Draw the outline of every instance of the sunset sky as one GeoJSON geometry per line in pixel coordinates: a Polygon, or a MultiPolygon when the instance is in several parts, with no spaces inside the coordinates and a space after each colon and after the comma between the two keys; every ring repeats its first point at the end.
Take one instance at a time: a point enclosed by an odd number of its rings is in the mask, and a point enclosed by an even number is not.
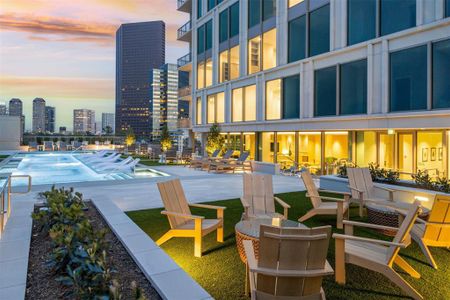
{"type": "Polygon", "coordinates": [[[23,101],[27,128],[31,128],[31,120],[32,100],[36,97],[43,97],[49,106],[56,106],[56,127],[65,126],[72,129],[72,109],[77,108],[87,108],[96,110],[97,121],[101,119],[101,112],[114,112],[115,62],[115,32],[121,23],[160,20],[166,22],[166,62],[175,63],[177,59],[188,52],[188,43],[176,42],[176,29],[185,23],[189,18],[188,14],[176,12],[176,0],[7,0],[0,0],[0,102],[8,102],[10,98],[16,97],[23,101]]]}

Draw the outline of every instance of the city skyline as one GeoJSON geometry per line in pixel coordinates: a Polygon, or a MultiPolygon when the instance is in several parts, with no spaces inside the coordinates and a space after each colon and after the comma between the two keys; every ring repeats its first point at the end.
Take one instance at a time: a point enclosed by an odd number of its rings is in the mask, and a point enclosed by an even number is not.
{"type": "Polygon", "coordinates": [[[149,2],[136,0],[110,1],[99,0],[91,1],[80,0],[73,3],[58,3],[46,0],[19,0],[2,4],[0,8],[0,40],[2,44],[0,51],[0,102],[8,103],[11,98],[20,98],[23,102],[24,113],[27,117],[25,126],[26,130],[31,128],[32,100],[37,97],[43,98],[58,110],[56,121],[56,129],[60,126],[71,126],[71,113],[73,109],[84,107],[101,112],[114,112],[115,47],[114,34],[122,23],[158,20],[166,21],[166,62],[174,62],[188,51],[187,45],[176,40],[176,29],[186,22],[188,18],[183,14],[176,11],[176,1],[157,0],[149,2]]]}

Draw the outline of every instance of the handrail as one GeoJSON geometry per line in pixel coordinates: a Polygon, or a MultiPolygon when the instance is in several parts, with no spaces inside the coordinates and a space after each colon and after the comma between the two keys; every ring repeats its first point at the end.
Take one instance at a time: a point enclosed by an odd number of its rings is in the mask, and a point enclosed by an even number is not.
{"type": "Polygon", "coordinates": [[[72,154],[81,149],[83,149],[83,145],[80,146],[74,150],[70,152],[72,154]]]}
{"type": "Polygon", "coordinates": [[[190,31],[191,31],[192,27],[191,26],[191,20],[190,20],[187,22],[177,30],[177,36],[178,40],[180,38],[190,31]]]}

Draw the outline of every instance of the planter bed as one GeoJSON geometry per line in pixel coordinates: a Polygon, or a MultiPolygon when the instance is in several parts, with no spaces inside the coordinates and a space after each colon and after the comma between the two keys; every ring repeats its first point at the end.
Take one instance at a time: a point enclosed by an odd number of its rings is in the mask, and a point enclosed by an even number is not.
{"type": "MultiPolygon", "coordinates": [[[[135,299],[133,293],[132,284],[133,280],[141,290],[147,299],[159,299],[161,298],[129,255],[121,243],[111,231],[101,215],[90,201],[85,203],[88,208],[85,213],[96,232],[102,229],[107,229],[105,239],[107,243],[106,252],[108,267],[113,270],[112,279],[119,283],[122,299],[135,299]]],[[[53,247],[50,237],[36,225],[36,221],[33,221],[33,226],[29,257],[28,270],[26,289],[26,299],[59,299],[64,298],[64,294],[70,289],[56,280],[62,274],[55,274],[46,264],[53,247]]],[[[36,205],[35,212],[40,208],[36,205]]]]}

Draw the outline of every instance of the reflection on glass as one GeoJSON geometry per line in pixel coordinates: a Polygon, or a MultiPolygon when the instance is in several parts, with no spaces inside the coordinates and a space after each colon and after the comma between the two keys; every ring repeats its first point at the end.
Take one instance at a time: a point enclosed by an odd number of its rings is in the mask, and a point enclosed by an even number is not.
{"type": "Polygon", "coordinates": [[[271,29],[273,30],[268,31],[263,34],[263,70],[266,70],[274,67],[277,65],[276,52],[276,29],[271,29]]]}
{"type": "Polygon", "coordinates": [[[215,95],[209,95],[207,98],[207,123],[210,124],[215,122],[215,95]]]}
{"type": "Polygon", "coordinates": [[[251,74],[261,71],[261,48],[260,50],[261,44],[261,36],[257,36],[249,40],[248,45],[248,73],[251,74]]]}
{"type": "Polygon", "coordinates": [[[212,59],[210,58],[206,60],[205,77],[205,87],[212,85],[212,59]]]}
{"type": "Polygon", "coordinates": [[[348,132],[325,132],[325,174],[336,174],[338,165],[342,162],[348,161],[349,155],[348,146],[349,148],[348,132]]]}
{"type": "MultiPolygon", "coordinates": [[[[433,108],[450,108],[450,90],[449,86],[450,70],[450,39],[448,39],[443,41],[437,42],[433,44],[433,52],[432,56],[433,60],[433,73],[432,78],[433,90],[433,108]]],[[[450,6],[450,0],[448,5],[450,6]]]]}
{"type": "Polygon", "coordinates": [[[308,168],[312,174],[320,174],[321,170],[321,132],[299,132],[298,151],[298,155],[299,167],[308,168]]]}
{"type": "Polygon", "coordinates": [[[288,44],[288,62],[296,61],[302,59],[306,57],[306,15],[303,15],[289,22],[288,35],[289,35],[288,44]]]}
{"type": "Polygon", "coordinates": [[[266,120],[276,120],[281,118],[281,79],[275,79],[277,80],[267,81],[266,84],[266,120]]]}
{"type": "Polygon", "coordinates": [[[245,87],[245,107],[244,105],[245,113],[245,121],[255,121],[256,119],[256,85],[253,85],[245,87]]]}
{"type": "Polygon", "coordinates": [[[367,167],[371,163],[377,163],[377,142],[376,140],[377,136],[377,132],[371,132],[367,131],[365,132],[356,132],[356,164],[360,167],[367,167]]]}
{"type": "Polygon", "coordinates": [[[279,147],[277,155],[277,163],[279,163],[282,169],[288,169],[295,165],[295,132],[277,132],[277,140],[279,147]]]}
{"type": "Polygon", "coordinates": [[[239,89],[234,89],[232,93],[232,122],[239,122],[243,121],[243,89],[241,88],[237,88],[239,89]]]}
{"type": "Polygon", "coordinates": [[[394,169],[394,160],[395,146],[394,142],[395,140],[395,136],[396,135],[392,134],[381,133],[379,137],[380,141],[379,148],[379,162],[378,162],[381,168],[392,169],[394,169]]]}
{"type": "Polygon", "coordinates": [[[262,135],[262,161],[265,162],[269,162],[273,163],[274,161],[275,145],[274,140],[276,135],[272,132],[263,132],[262,135]]]}
{"type": "Polygon", "coordinates": [[[230,67],[229,80],[231,80],[235,79],[239,77],[239,45],[230,49],[230,67]]]}
{"type": "Polygon", "coordinates": [[[196,108],[196,124],[198,124],[198,125],[202,124],[202,108],[201,97],[197,97],[196,108]]]}
{"type": "Polygon", "coordinates": [[[336,115],[336,67],[334,66],[323,69],[315,70],[314,91],[315,100],[314,103],[314,116],[323,116],[336,115]]]}
{"type": "Polygon", "coordinates": [[[294,6],[304,1],[305,0],[289,0],[288,5],[289,8],[294,6]]]}
{"type": "Polygon", "coordinates": [[[256,156],[256,137],[255,133],[249,133],[245,132],[243,135],[244,138],[243,143],[243,147],[244,151],[249,152],[249,160],[255,160],[256,156]]]}
{"type": "Polygon", "coordinates": [[[205,65],[204,62],[199,62],[197,66],[197,89],[201,89],[205,87],[204,80],[205,65]]]}
{"type": "Polygon", "coordinates": [[[219,78],[219,82],[229,81],[229,71],[230,73],[228,58],[228,50],[225,51],[221,52],[219,56],[219,74],[220,74],[219,78]]]}
{"type": "Polygon", "coordinates": [[[380,4],[381,6],[381,35],[385,35],[402,30],[415,26],[416,22],[416,0],[381,0],[380,4]]]}
{"type": "MultiPolygon", "coordinates": [[[[398,133],[398,167],[399,171],[403,173],[408,173],[406,174],[401,174],[400,178],[405,179],[409,179],[411,178],[409,174],[413,173],[413,154],[414,150],[413,141],[413,134],[409,133],[398,133]]],[[[429,152],[428,155],[429,157],[429,152]]]]}
{"type": "Polygon", "coordinates": [[[310,13],[310,20],[309,33],[310,31],[309,40],[309,56],[312,56],[327,52],[329,51],[330,43],[330,5],[326,5],[310,13]]]}
{"type": "Polygon", "coordinates": [[[365,114],[367,111],[367,59],[357,61],[343,64],[340,66],[340,114],[344,115],[347,114],[365,114]]]}
{"type": "Polygon", "coordinates": [[[225,120],[225,99],[223,91],[222,93],[220,93],[216,94],[216,122],[219,123],[223,123],[225,120]]]}
{"type": "Polygon", "coordinates": [[[422,171],[426,171],[430,175],[432,179],[436,179],[438,176],[441,177],[445,175],[445,169],[443,155],[443,132],[439,131],[418,131],[417,134],[417,169],[422,171]]]}
{"type": "Polygon", "coordinates": [[[348,45],[351,45],[374,38],[376,34],[376,12],[377,0],[348,0],[348,45]]]}

